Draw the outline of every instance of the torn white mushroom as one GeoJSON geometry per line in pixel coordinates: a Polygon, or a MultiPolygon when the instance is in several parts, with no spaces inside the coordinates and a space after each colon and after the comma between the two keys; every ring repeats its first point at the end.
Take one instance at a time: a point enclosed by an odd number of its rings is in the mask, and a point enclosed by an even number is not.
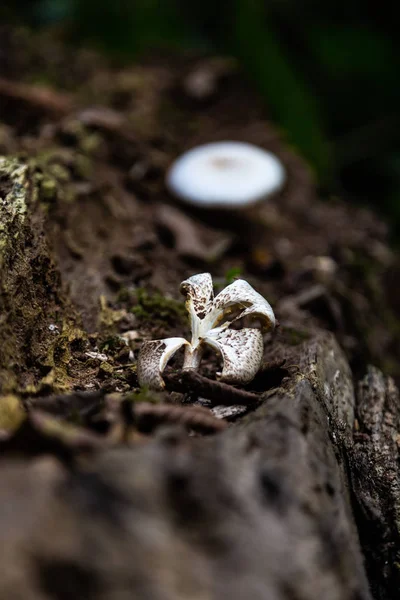
{"type": "Polygon", "coordinates": [[[168,171],[166,182],[169,190],[180,199],[194,205],[206,208],[235,208],[246,207],[269,197],[281,189],[285,183],[286,177],[284,168],[280,160],[273,154],[261,148],[244,142],[227,141],[207,144],[191,149],[176,160],[168,171]]]}
{"type": "Polygon", "coordinates": [[[240,384],[250,382],[259,370],[263,355],[263,331],[274,328],[275,324],[275,316],[269,303],[244,280],[237,280],[230,284],[214,298],[212,279],[210,273],[203,273],[191,277],[181,283],[181,291],[186,297],[186,307],[189,313],[191,322],[191,342],[178,337],[146,342],[142,345],[138,360],[138,375],[139,383],[154,389],[164,388],[162,374],[168,362],[180,348],[185,347],[183,369],[199,367],[205,347],[208,346],[216,350],[222,357],[223,365],[222,372],[217,374],[221,381],[240,384]],[[257,319],[261,324],[261,329],[246,327],[239,329],[231,329],[232,324],[244,318],[257,319]]]}

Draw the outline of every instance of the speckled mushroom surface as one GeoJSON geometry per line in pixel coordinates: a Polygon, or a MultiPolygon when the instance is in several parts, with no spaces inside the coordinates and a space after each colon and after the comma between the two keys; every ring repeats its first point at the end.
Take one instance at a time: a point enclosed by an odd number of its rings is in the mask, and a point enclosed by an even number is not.
{"type": "Polygon", "coordinates": [[[164,340],[159,340],[149,341],[143,344],[140,353],[140,359],[138,362],[138,370],[137,370],[139,381],[144,382],[151,388],[156,389],[162,388],[164,384],[162,379],[161,374],[168,362],[181,347],[189,343],[183,338],[169,338],[164,340]]]}
{"type": "Polygon", "coordinates": [[[222,371],[216,375],[223,381],[237,384],[250,382],[259,370],[263,354],[263,337],[262,330],[272,329],[275,325],[274,313],[269,303],[244,280],[237,280],[230,284],[214,298],[212,279],[210,273],[202,273],[191,277],[181,283],[180,289],[186,298],[186,307],[190,315],[192,336],[190,344],[185,338],[168,338],[164,340],[155,340],[144,342],[141,348],[138,359],[138,376],[140,384],[155,389],[164,388],[162,373],[168,362],[179,349],[185,346],[184,369],[199,368],[205,345],[213,348],[221,355],[223,363],[222,371]],[[257,319],[261,324],[261,329],[250,327],[231,329],[232,324],[245,317],[257,319]]]}
{"type": "Polygon", "coordinates": [[[219,333],[214,336],[212,330],[207,337],[207,343],[219,351],[223,359],[223,369],[219,376],[221,380],[231,383],[245,383],[252,380],[259,370],[263,355],[263,337],[260,330],[253,328],[244,328],[240,330],[227,329],[219,333]]]}

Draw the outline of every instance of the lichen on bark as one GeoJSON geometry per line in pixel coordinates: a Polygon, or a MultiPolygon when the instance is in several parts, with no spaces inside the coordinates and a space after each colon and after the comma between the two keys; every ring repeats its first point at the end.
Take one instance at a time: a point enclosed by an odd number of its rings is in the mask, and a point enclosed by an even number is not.
{"type": "Polygon", "coordinates": [[[1,208],[0,231],[0,265],[1,265],[5,251],[8,242],[12,242],[14,237],[18,235],[18,226],[23,224],[27,210],[26,198],[27,180],[27,165],[21,164],[17,159],[8,159],[4,157],[0,157],[0,181],[4,185],[4,197],[1,198],[0,204],[1,208]]]}
{"type": "Polygon", "coordinates": [[[54,331],[53,326],[58,324],[61,331],[66,320],[74,321],[73,310],[62,288],[61,278],[46,240],[45,229],[45,215],[39,201],[39,190],[30,166],[14,157],[0,157],[0,337],[1,341],[0,358],[0,391],[7,392],[34,385],[49,372],[48,357],[49,349],[54,343],[54,331]]]}

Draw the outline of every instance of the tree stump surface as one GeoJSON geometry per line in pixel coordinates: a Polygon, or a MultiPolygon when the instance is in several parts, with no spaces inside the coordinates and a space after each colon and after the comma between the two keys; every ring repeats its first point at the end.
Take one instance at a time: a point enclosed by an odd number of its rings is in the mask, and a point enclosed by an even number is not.
{"type": "Polygon", "coordinates": [[[214,65],[203,58],[195,64],[168,57],[129,67],[117,67],[92,54],[72,52],[53,40],[12,33],[3,36],[9,67],[0,65],[0,105],[5,122],[0,127],[0,284],[0,598],[15,600],[95,600],[219,598],[285,600],[395,600],[400,591],[400,404],[398,388],[400,346],[396,310],[400,303],[396,284],[399,265],[388,244],[386,227],[370,212],[337,201],[319,201],[309,171],[273,130],[255,93],[245,91],[242,76],[233,69],[206,105],[185,96],[183,82],[192,69],[214,65]],[[178,289],[180,281],[197,272],[210,271],[219,290],[230,281],[238,269],[272,303],[281,324],[275,333],[266,335],[263,368],[245,390],[215,385],[218,358],[208,355],[197,379],[185,380],[176,361],[166,373],[167,390],[157,394],[138,388],[135,362],[142,341],[189,333],[178,289]],[[289,175],[283,194],[255,212],[227,215],[202,213],[179,206],[166,193],[163,175],[173,158],[186,148],[208,140],[225,138],[249,141],[279,154],[289,175]],[[36,60],[56,89],[31,86],[36,60]]]}
{"type": "MultiPolygon", "coordinates": [[[[370,598],[355,521],[352,514],[352,494],[362,503],[366,492],[362,477],[352,492],[353,473],[348,473],[348,462],[358,460],[359,454],[351,455],[354,394],[348,363],[332,335],[321,332],[296,348],[278,348],[290,360],[300,364],[281,386],[267,391],[259,407],[238,423],[212,436],[191,439],[179,426],[164,426],[152,441],[138,442],[132,447],[97,448],[68,469],[45,453],[41,457],[2,465],[2,506],[13,506],[13,512],[3,544],[2,597],[31,598],[63,597],[123,598],[130,593],[146,598],[230,597],[235,598],[370,598]],[[27,567],[32,579],[21,577],[27,567]]],[[[389,501],[390,509],[381,506],[381,527],[394,507],[389,501]]],[[[7,448],[13,455],[20,450],[7,448]]]]}

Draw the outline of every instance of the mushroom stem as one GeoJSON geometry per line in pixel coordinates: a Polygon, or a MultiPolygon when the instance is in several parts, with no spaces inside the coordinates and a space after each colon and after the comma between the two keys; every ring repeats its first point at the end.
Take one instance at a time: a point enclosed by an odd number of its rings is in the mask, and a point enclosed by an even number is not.
{"type": "Polygon", "coordinates": [[[198,347],[193,349],[192,347],[187,346],[185,350],[183,369],[198,369],[202,358],[202,349],[198,347]]]}

